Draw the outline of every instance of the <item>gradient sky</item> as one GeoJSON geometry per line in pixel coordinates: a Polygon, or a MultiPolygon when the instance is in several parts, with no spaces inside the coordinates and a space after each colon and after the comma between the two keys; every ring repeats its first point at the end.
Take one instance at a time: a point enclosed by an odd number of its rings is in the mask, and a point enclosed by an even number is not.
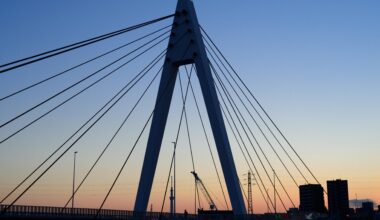
{"type": "MultiPolygon", "coordinates": [[[[327,180],[340,178],[349,180],[349,193],[351,198],[368,199],[380,203],[380,173],[378,169],[380,150],[380,13],[380,2],[375,0],[335,0],[305,1],[297,0],[225,1],[194,1],[200,24],[204,27],[234,66],[324,186],[327,180]]],[[[2,30],[0,44],[0,64],[4,63],[166,15],[174,12],[176,1],[62,1],[20,1],[2,0],[0,4],[0,26],[2,30]]],[[[0,146],[0,194],[1,198],[63,141],[130,78],[165,47],[165,42],[149,56],[126,67],[122,72],[134,74],[119,74],[108,80],[0,146]]],[[[78,149],[78,180],[82,178],[136,99],[136,95],[131,94],[98,126],[73,148],[18,204],[63,205],[71,192],[72,176],[72,153],[78,149]]],[[[157,85],[157,81],[133,119],[122,133],[78,195],[76,205],[80,207],[98,207],[153,106],[157,85]]],[[[1,97],[80,62],[138,37],[147,31],[138,31],[79,51],[0,75],[0,93],[1,97]]],[[[116,55],[80,70],[14,98],[0,102],[0,119],[1,123],[51,95],[80,78],[82,74],[94,71],[114,59],[116,55]]],[[[106,204],[107,208],[132,209],[147,137],[146,132],[106,204]]],[[[194,102],[189,100],[189,111],[196,163],[198,172],[212,192],[218,205],[223,208],[222,196],[195,110],[194,102]]],[[[157,211],[161,203],[169,165],[170,154],[179,117],[180,101],[179,91],[177,86],[164,139],[150,202],[157,211]]],[[[181,134],[178,152],[178,211],[186,210],[193,211],[193,178],[190,174],[191,166],[185,132],[181,134]]],[[[59,99],[15,123],[0,129],[0,139],[4,137],[59,101],[59,99]]],[[[298,204],[298,191],[284,171],[278,171],[294,201],[298,204]]],[[[243,182],[248,169],[237,150],[233,148],[239,176],[243,182]]],[[[254,185],[254,212],[266,212],[266,207],[257,189],[254,185]]],[[[153,30],[171,23],[169,19],[145,30],[153,30]]],[[[144,79],[143,83],[133,94],[140,93],[150,79],[144,79]]],[[[297,176],[298,183],[303,184],[301,177],[297,176]]],[[[207,116],[202,102],[203,115],[207,116]]],[[[280,165],[274,162],[280,170],[280,165]]]]}

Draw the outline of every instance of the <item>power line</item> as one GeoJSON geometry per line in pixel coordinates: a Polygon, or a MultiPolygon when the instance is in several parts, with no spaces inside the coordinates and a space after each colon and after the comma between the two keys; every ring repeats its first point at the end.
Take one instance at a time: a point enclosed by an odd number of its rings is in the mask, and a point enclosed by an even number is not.
{"type": "Polygon", "coordinates": [[[55,56],[69,51],[89,45],[109,38],[143,27],[174,16],[174,14],[170,15],[159,18],[146,22],[126,28],[106,34],[102,35],[89,39],[72,44],[62,47],[45,52],[25,58],[1,65],[0,68],[8,66],[15,64],[17,64],[17,65],[1,70],[0,69],[0,73],[3,73],[23,66],[55,56]],[[26,60],[34,59],[32,58],[36,58],[36,59],[29,61],[26,60]],[[26,61],[26,62],[19,64],[16,63],[24,62],[22,61],[26,61]]]}

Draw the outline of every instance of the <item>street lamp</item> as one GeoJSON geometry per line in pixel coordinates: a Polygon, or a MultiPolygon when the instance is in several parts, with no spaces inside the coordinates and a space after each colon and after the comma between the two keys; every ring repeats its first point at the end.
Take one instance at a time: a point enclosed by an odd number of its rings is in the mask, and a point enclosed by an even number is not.
{"type": "Polygon", "coordinates": [[[74,159],[73,174],[73,178],[72,193],[72,211],[74,207],[74,203],[75,189],[75,178],[76,162],[76,156],[78,152],[79,151],[75,151],[74,154],[74,159]]]}

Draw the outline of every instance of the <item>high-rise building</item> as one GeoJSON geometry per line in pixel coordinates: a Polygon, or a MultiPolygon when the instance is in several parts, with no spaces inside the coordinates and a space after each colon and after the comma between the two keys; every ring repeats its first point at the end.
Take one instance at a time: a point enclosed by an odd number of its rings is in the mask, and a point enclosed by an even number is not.
{"type": "Polygon", "coordinates": [[[348,189],[348,185],[347,180],[344,180],[339,179],[335,180],[327,181],[328,199],[329,216],[337,218],[341,219],[345,218],[349,212],[349,202],[348,189]]]}
{"type": "Polygon", "coordinates": [[[300,199],[300,203],[299,210],[302,212],[317,212],[321,213],[326,212],[326,209],[324,203],[324,198],[323,189],[321,185],[319,184],[306,184],[308,185],[303,185],[299,186],[300,199]]]}

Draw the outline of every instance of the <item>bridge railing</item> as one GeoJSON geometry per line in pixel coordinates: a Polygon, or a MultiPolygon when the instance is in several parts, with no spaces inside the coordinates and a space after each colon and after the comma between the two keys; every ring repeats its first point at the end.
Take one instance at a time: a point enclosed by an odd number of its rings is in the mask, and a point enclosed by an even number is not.
{"type": "MultiPolygon", "coordinates": [[[[8,208],[8,205],[0,205],[0,215],[11,217],[52,217],[56,216],[63,217],[75,217],[92,218],[97,215],[98,209],[86,208],[67,208],[48,206],[36,206],[14,205],[8,208]],[[3,211],[3,210],[7,209],[4,214],[3,211]]],[[[197,219],[196,215],[188,214],[189,215],[181,214],[176,214],[153,212],[136,213],[136,212],[124,210],[102,209],[99,213],[97,217],[99,219],[153,219],[151,220],[160,219],[197,219]]]]}
{"type": "Polygon", "coordinates": [[[25,218],[34,218],[43,217],[46,219],[53,219],[57,218],[62,219],[94,219],[95,217],[98,219],[113,219],[146,220],[222,220],[228,220],[232,219],[241,220],[267,220],[278,219],[273,215],[248,215],[238,216],[218,214],[197,215],[191,214],[175,214],[155,212],[149,212],[137,213],[133,211],[124,210],[102,209],[97,216],[98,209],[86,208],[67,208],[48,206],[36,206],[14,205],[8,208],[8,205],[0,205],[0,220],[3,217],[12,218],[12,217],[24,219],[25,218]],[[2,212],[7,208],[6,212],[2,212]]]}

